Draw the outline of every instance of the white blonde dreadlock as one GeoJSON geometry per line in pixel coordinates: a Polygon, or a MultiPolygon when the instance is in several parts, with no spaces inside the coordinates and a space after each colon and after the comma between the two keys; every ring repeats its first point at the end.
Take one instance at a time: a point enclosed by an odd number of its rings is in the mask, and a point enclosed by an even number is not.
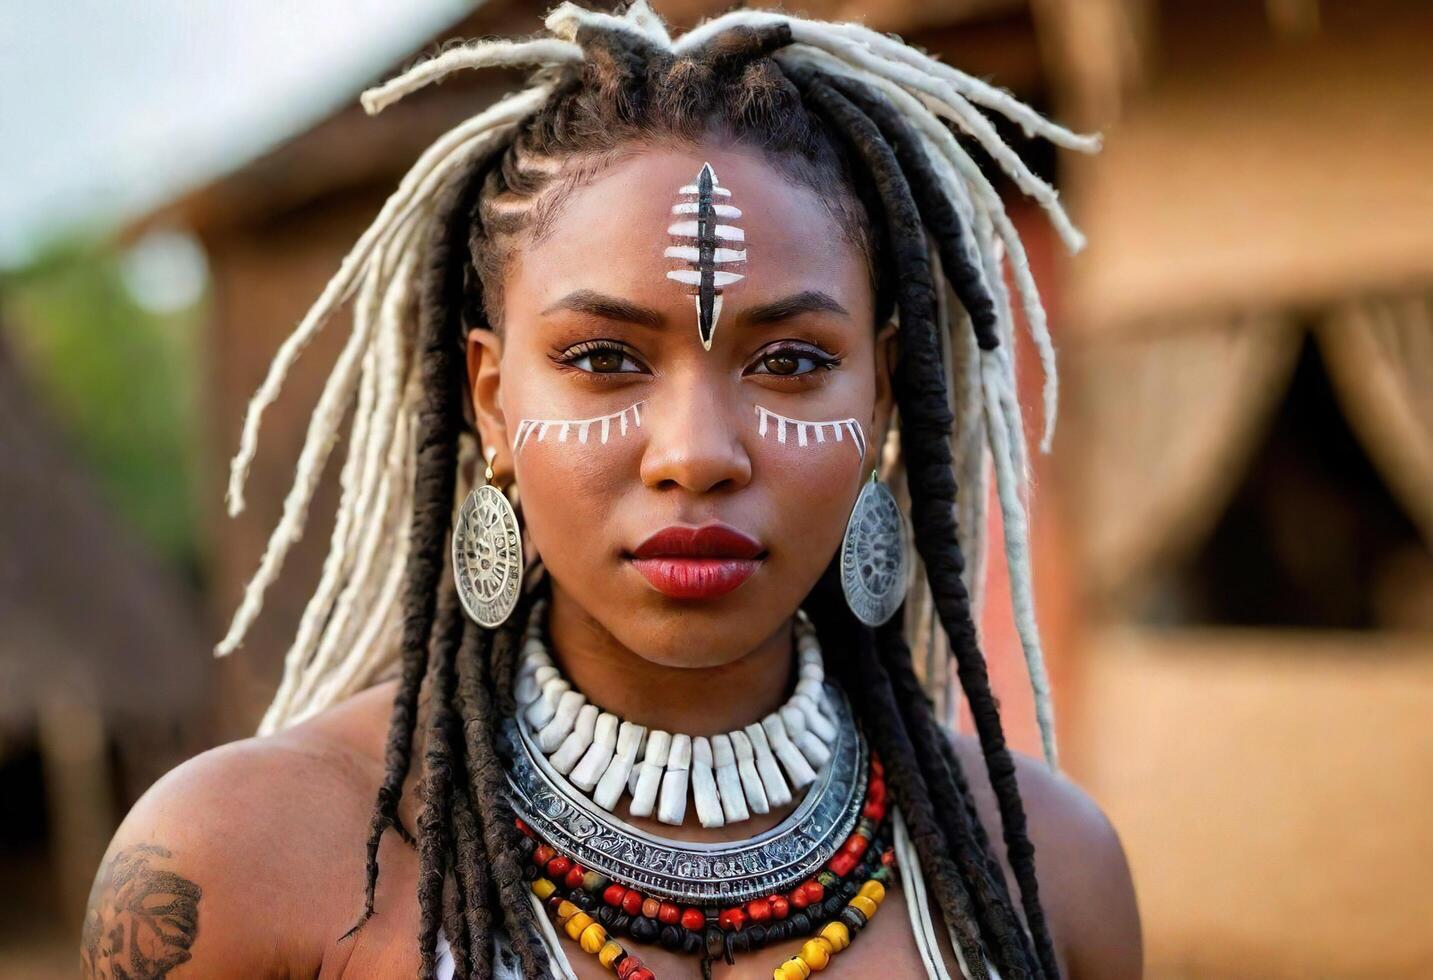
{"type": "MultiPolygon", "coordinates": [[[[1057,412],[1057,374],[1047,322],[1023,245],[993,185],[947,127],[947,120],[974,139],[1016,185],[1039,203],[1072,251],[1084,243],[1050,187],[1006,145],[982,110],[994,112],[1063,147],[1088,153],[1098,148],[1098,139],[1076,134],[1043,118],[1010,95],[889,37],[859,25],[813,21],[776,12],[740,10],[712,19],[673,41],[645,0],[638,0],[619,16],[562,3],[545,20],[550,37],[518,42],[489,39],[452,49],[363,94],[361,103],[372,114],[461,69],[525,65],[540,69],[580,62],[585,55],[574,39],[582,25],[630,32],[673,54],[691,53],[731,28],[788,25],[794,42],[774,54],[778,62],[854,79],[886,97],[918,133],[939,182],[969,231],[965,246],[995,304],[999,346],[978,351],[964,311],[939,290],[956,423],[954,458],[963,498],[961,523],[969,589],[979,597],[983,562],[984,489],[991,463],[1002,514],[1015,622],[1027,663],[1046,757],[1054,766],[1056,751],[1049,687],[1035,620],[1028,540],[1028,455],[1015,383],[1014,316],[1004,278],[1006,260],[1045,375],[1043,449],[1049,450],[1057,412]]],[[[229,654],[241,644],[289,550],[301,535],[307,510],[344,414],[357,399],[341,481],[341,496],[327,560],[286,659],[283,680],[259,730],[270,732],[307,717],[371,683],[394,665],[397,600],[408,543],[419,389],[413,349],[416,272],[433,204],[470,161],[542,108],[553,88],[539,81],[460,124],[436,141],[418,160],[278,354],[251,404],[232,468],[228,496],[231,515],[243,511],[245,479],[257,448],[259,423],[301,350],[344,302],[354,298],[352,333],[319,400],[278,525],[217,654],[229,654]]],[[[925,670],[947,711],[952,702],[950,670],[934,671],[925,670]]],[[[921,614],[921,622],[936,636],[935,617],[921,614]]]]}

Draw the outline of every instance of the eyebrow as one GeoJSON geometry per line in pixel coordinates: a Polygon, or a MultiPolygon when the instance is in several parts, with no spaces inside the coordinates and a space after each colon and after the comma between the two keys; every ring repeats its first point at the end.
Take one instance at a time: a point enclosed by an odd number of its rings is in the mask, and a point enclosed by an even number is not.
{"type": "MultiPolygon", "coordinates": [[[[664,317],[657,311],[618,297],[603,294],[591,289],[579,289],[566,295],[541,311],[544,316],[560,310],[565,310],[605,319],[653,327],[661,326],[664,317]]],[[[821,290],[808,290],[770,302],[749,308],[739,314],[739,320],[752,325],[768,324],[809,312],[827,312],[849,316],[849,311],[831,296],[821,290]]]]}
{"type": "Polygon", "coordinates": [[[761,324],[774,322],[808,312],[829,312],[849,317],[849,312],[829,294],[819,290],[808,290],[768,303],[748,308],[740,314],[739,319],[750,324],[761,324]]]}
{"type": "Polygon", "coordinates": [[[653,327],[660,326],[663,320],[662,315],[656,311],[617,297],[610,296],[588,289],[580,289],[566,295],[543,310],[541,314],[545,315],[561,310],[568,310],[604,319],[626,322],[653,327]]]}

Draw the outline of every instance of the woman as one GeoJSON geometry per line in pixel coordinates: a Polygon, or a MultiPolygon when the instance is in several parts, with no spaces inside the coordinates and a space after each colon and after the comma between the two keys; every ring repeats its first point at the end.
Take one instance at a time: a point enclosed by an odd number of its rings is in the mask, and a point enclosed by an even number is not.
{"type": "Polygon", "coordinates": [[[547,20],[553,37],[455,48],[364,97],[371,112],[460,67],[536,65],[530,87],[462,124],[426,152],[280,355],[250,414],[230,490],[237,511],[260,417],[301,346],[345,297],[354,297],[354,332],[321,399],[282,521],[220,653],[236,648],[293,539],[343,414],[356,402],[332,550],[259,737],[199,756],[156,785],[120,827],[95,884],[81,953],[89,976],[544,977],[808,976],[1129,977],[1140,973],[1138,918],[1120,845],[1098,810],[1070,783],[1007,750],[975,635],[955,517],[955,475],[979,481],[992,457],[1005,515],[1017,610],[1051,764],[1054,746],[1029,598],[1019,483],[1024,451],[1009,355],[1012,317],[999,266],[1006,248],[1038,343],[1049,346],[1022,252],[992,188],[944,122],[967,129],[1062,221],[1054,195],[1001,144],[973,101],[1076,148],[1091,147],[1000,93],[880,34],[755,11],[730,13],[675,40],[643,2],[616,17],[563,4],[547,20]],[[956,737],[939,724],[914,670],[905,627],[938,618],[978,732],[956,737]],[[904,480],[914,535],[881,475],[904,480]],[[920,588],[903,602],[918,552],[920,588]]]}

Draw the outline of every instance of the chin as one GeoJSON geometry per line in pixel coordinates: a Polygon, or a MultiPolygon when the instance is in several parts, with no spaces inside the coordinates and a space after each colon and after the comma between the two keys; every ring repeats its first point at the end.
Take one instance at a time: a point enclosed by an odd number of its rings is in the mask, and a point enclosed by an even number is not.
{"type": "Polygon", "coordinates": [[[679,603],[657,596],[664,609],[649,614],[645,612],[613,626],[613,636],[635,655],[648,662],[665,667],[693,669],[721,667],[739,660],[760,644],[769,634],[768,630],[750,628],[756,621],[752,613],[738,604],[727,605],[720,610],[709,604],[679,603]]]}

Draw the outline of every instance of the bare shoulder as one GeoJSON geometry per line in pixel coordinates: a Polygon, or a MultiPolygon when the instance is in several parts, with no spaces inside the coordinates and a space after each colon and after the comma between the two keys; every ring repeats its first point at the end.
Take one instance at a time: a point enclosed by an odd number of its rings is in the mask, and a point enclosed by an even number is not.
{"type": "MultiPolygon", "coordinates": [[[[1057,947],[1062,951],[1072,977],[1137,978],[1142,975],[1142,943],[1139,917],[1131,874],[1119,834],[1096,802],[1072,780],[1048,768],[1041,760],[1013,752],[1031,840],[1034,845],[1040,894],[1057,947]]],[[[994,843],[1001,840],[999,813],[978,741],[971,735],[951,734],[951,739],[976,799],[977,810],[994,843]]],[[[1005,859],[1003,846],[995,843],[1014,896],[1017,892],[1005,859]]]]}
{"type": "Polygon", "coordinates": [[[84,977],[168,978],[288,975],[292,966],[323,950],[312,942],[329,916],[337,923],[353,913],[350,890],[341,905],[333,900],[335,875],[353,877],[352,858],[365,833],[374,789],[382,775],[382,738],[390,696],[377,689],[360,695],[308,723],[272,737],[246,739],[204,752],[168,773],[139,800],[118,829],[98,869],[82,929],[81,956],[84,977]]]}

